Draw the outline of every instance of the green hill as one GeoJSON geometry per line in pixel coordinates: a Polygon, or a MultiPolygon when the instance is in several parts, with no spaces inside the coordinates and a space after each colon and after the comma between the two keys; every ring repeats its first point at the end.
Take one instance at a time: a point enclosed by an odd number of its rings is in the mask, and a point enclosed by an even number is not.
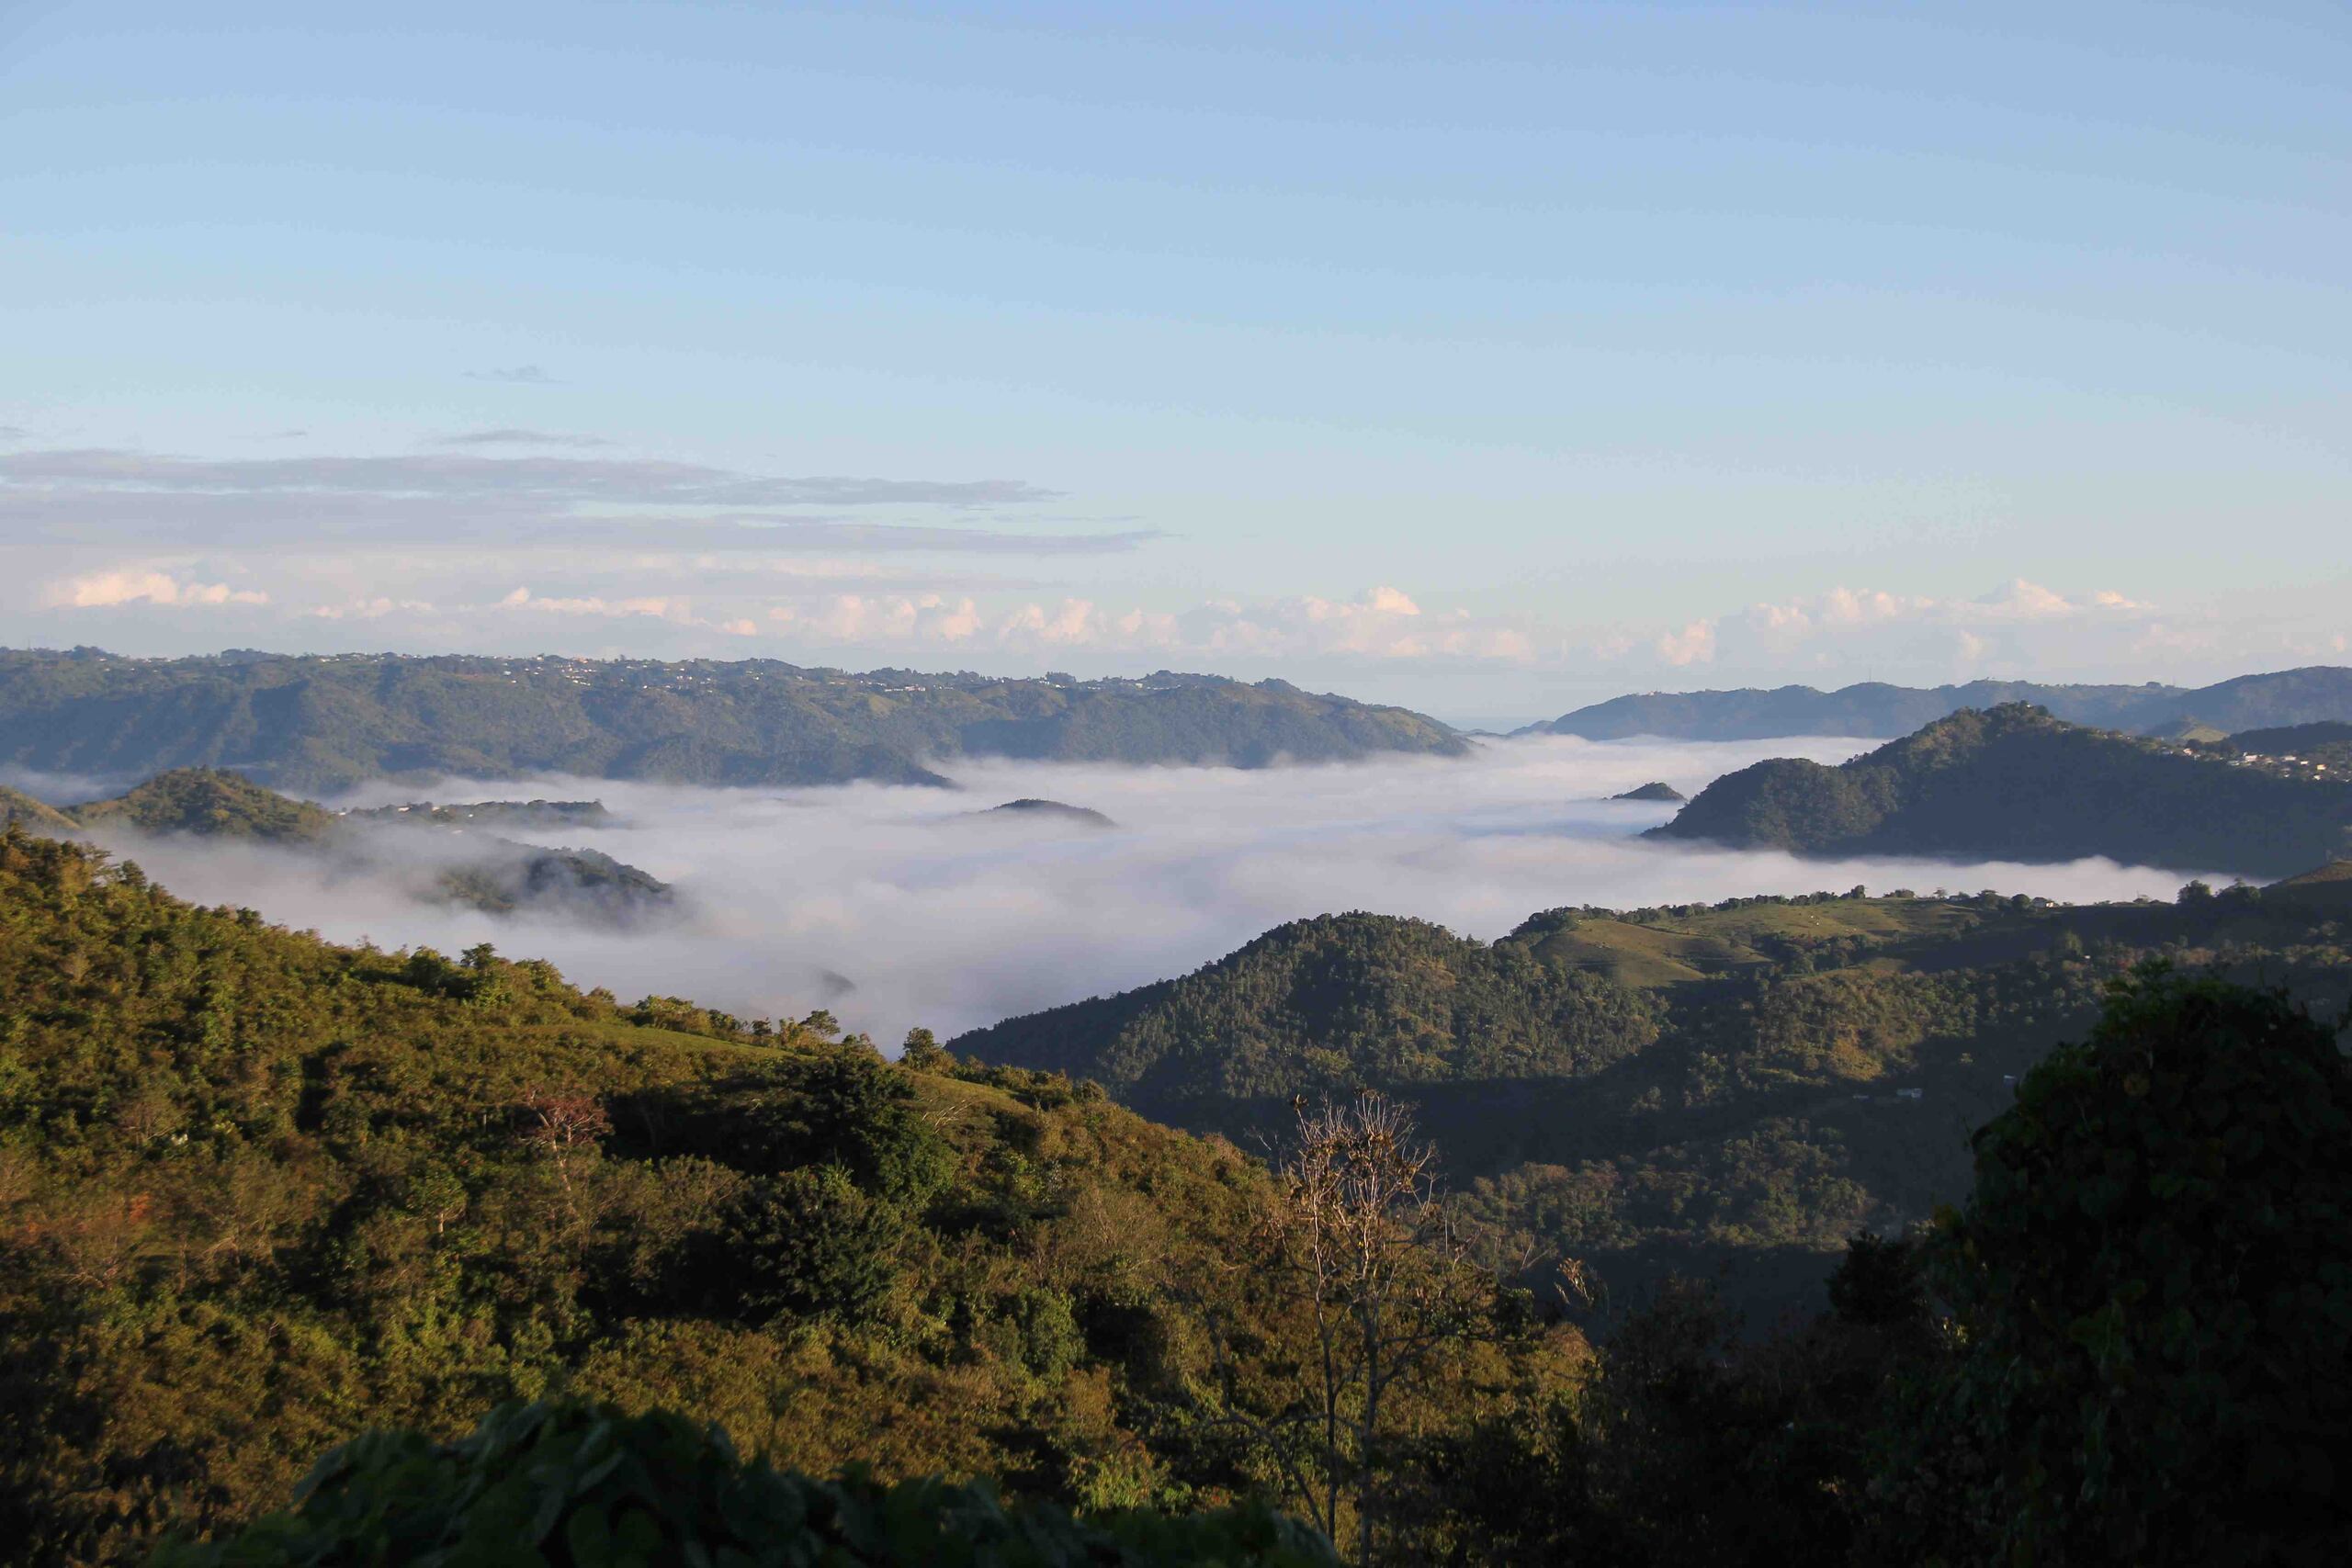
{"type": "Polygon", "coordinates": [[[1536,962],[1514,950],[1466,942],[1427,922],[1350,913],[1292,922],[1187,977],[976,1031],[956,1043],[989,1059],[1086,1076],[1149,1114],[1171,1114],[1202,1100],[1272,1101],[1352,1086],[1580,1077],[1599,1070],[1657,1038],[1654,1011],[1643,998],[1604,980],[1536,962]]]}
{"type": "Polygon", "coordinates": [[[22,791],[0,784],[0,828],[20,823],[27,830],[45,834],[73,834],[79,829],[73,818],[22,791]]]}
{"type": "Polygon", "coordinates": [[[335,947],[229,910],[186,906],[80,845],[9,831],[0,848],[0,1515],[12,1562],[42,1564],[133,1558],[166,1527],[216,1528],[283,1502],[313,1454],[365,1427],[401,1425],[454,1436],[497,1403],[556,1391],[714,1421],[777,1464],[828,1475],[856,1461],[885,1476],[996,1474],[1019,1494],[1096,1507],[1159,1499],[1187,1507],[1250,1492],[1272,1469],[1197,1425],[1216,1389],[1261,1378],[1288,1333],[1227,1269],[1261,1178],[1235,1150],[1150,1124],[1058,1078],[989,1068],[913,1073],[792,1025],[781,1034],[662,997],[630,1007],[571,987],[544,963],[335,947]],[[1212,1315],[1256,1337],[1238,1362],[1199,1327],[1212,1315]]]}
{"type": "Polygon", "coordinates": [[[2103,855],[2120,862],[2276,876],[2327,860],[2352,846],[2352,784],[2278,776],[2143,739],[2069,725],[2024,704],[1964,711],[1929,724],[1915,734],[1836,767],[1790,758],[1761,762],[1714,781],[1653,837],[1782,849],[1811,855],[1893,854],[2052,861],[2103,855]]]}
{"type": "Polygon", "coordinates": [[[1531,731],[1606,739],[1641,736],[1708,740],[1747,739],[1805,735],[1876,737],[1905,734],[1955,711],[2022,702],[2036,705],[2068,721],[2137,733],[2178,733],[2185,722],[2220,732],[2246,728],[2352,718],[2352,668],[2312,667],[2241,677],[2194,690],[2163,685],[2057,685],[2023,682],[1983,681],[1923,689],[1866,682],[1827,693],[1807,686],[1627,695],[1595,704],[1532,728],[1531,731]]]}
{"type": "Polygon", "coordinates": [[[1505,1258],[1539,1244],[1580,1259],[1622,1302],[1678,1270],[1716,1275],[1757,1325],[1812,1298],[1826,1256],[1860,1228],[1893,1235],[1967,1190],[1968,1132],[2007,1105],[2013,1079],[2097,1013],[2107,983],[2147,957],[2221,963],[2255,982],[2285,984],[2330,1014],[2352,997],[2352,937],[2340,908],[2284,889],[2241,889],[2170,905],[2065,907],[1998,896],[1766,897],[1645,910],[1557,909],[1532,917],[1505,940],[1487,945],[1418,921],[1358,914],[1288,924],[1186,978],[1006,1021],[955,1041],[956,1050],[1096,1079],[1125,1104],[1244,1143],[1281,1122],[1289,1095],[1369,1086],[1410,1102],[1440,1146],[1471,1221],[1505,1258]]]}
{"type": "Polygon", "coordinates": [[[277,843],[318,844],[335,835],[340,824],[334,815],[320,807],[283,796],[229,772],[194,767],[162,773],[117,798],[74,807],[72,820],[85,828],[120,828],[146,833],[184,833],[277,843]]]}
{"type": "Polygon", "coordinates": [[[1278,762],[1345,761],[1389,751],[1462,755],[1467,743],[1442,724],[1405,710],[1306,694],[1288,685],[1160,672],[1139,680],[1022,680],[888,670],[861,674],[765,660],[681,662],[368,655],[131,660],[80,649],[74,653],[0,651],[0,762],[35,771],[123,776],[195,766],[232,768],[286,790],[325,791],[373,777],[545,773],[719,784],[813,784],[858,779],[934,786],[947,783],[931,763],[964,756],[1261,767],[1278,762]]]}

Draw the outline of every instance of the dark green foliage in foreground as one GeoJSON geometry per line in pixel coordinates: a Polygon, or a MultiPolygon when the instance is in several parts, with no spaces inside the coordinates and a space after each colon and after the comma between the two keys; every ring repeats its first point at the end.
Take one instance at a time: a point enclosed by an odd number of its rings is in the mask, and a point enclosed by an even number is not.
{"type": "Polygon", "coordinates": [[[1237,765],[1351,760],[1387,750],[1458,756],[1467,746],[1444,725],[1406,710],[1307,694],[1277,680],[1255,683],[1163,672],[1141,679],[1070,682],[890,671],[856,674],[768,660],[683,662],[369,655],[130,660],[83,651],[0,651],[0,763],[45,772],[141,776],[169,768],[232,766],[285,789],[332,790],[371,777],[550,773],[720,784],[814,784],[859,780],[942,785],[928,760],[976,754],[1061,760],[1237,765]]]}
{"type": "Polygon", "coordinates": [[[2271,993],[2153,969],[2118,988],[2087,1041],[2056,1050],[1977,1140],[1977,1186],[1965,1210],[1911,1239],[1856,1238],[1828,1285],[1831,1313],[1752,1339],[1708,1286],[1672,1280],[1612,1328],[1588,1379],[1431,1444],[1432,1498],[1453,1539],[1487,1543],[1453,1560],[1630,1564],[2033,1564],[2040,1568],[2335,1564],[2352,1560],[2352,1489],[2345,1485],[2342,1435],[2352,1428],[2352,1083],[2331,1030],[2271,993]]]}
{"type": "MultiPolygon", "coordinates": [[[[1930,1414],[1929,1445],[1975,1454],[1987,1477],[1964,1514],[1992,1556],[2040,1563],[2331,1563],[2352,1560],[2352,1467],[2343,1445],[2352,1427],[2352,1084],[2331,1029],[2270,994],[2155,973],[2118,994],[2087,1042],[2057,1050],[2025,1078],[2015,1106],[1977,1134],[1975,1193],[1936,1239],[1936,1275],[1966,1339],[1965,1357],[1930,1414]]],[[[1931,1515],[1930,1546],[1951,1551],[1949,1517],[1931,1515]]]]}
{"type": "Polygon", "coordinates": [[[754,1323],[826,1316],[854,1324],[870,1320],[884,1302],[899,1276],[897,1252],[910,1230],[900,1212],[861,1192],[838,1166],[819,1170],[796,1169],[749,1181],[726,1206],[709,1247],[711,1284],[722,1290],[731,1283],[740,1314],[754,1323]]]}
{"type": "Polygon", "coordinates": [[[1964,710],[1836,768],[1792,758],[1762,761],[1714,781],[1653,837],[1783,849],[1812,855],[1896,854],[2050,861],[2104,856],[2128,863],[2212,869],[2272,876],[2294,873],[2352,850],[2352,783],[2274,776],[2120,735],[2064,724],[2038,708],[2014,704],[1984,711],[1964,710]]]}
{"type": "Polygon", "coordinates": [[[34,1565],[135,1559],[165,1530],[221,1531],[279,1506],[315,1455],[373,1427],[454,1437],[499,1404],[559,1393],[718,1421],[776,1466],[822,1475],[862,1462],[884,1478],[997,1476],[1008,1494],[1090,1513],[1145,1505],[1188,1512],[1272,1492],[1275,1468],[1213,1423],[1221,1400],[1247,1397],[1295,1354],[1289,1325],[1231,1269],[1265,1183],[1238,1153],[1148,1124],[1067,1080],[1010,1069],[899,1069],[820,1019],[758,1037],[734,1019],[664,998],[630,1009],[570,986],[546,963],[334,946],[235,909],[190,908],[82,843],[0,832],[0,1557],[34,1565]],[[1213,1371],[1199,1323],[1212,1313],[1256,1347],[1213,1371]]]}
{"type": "Polygon", "coordinates": [[[856,1470],[837,1481],[819,1481],[741,1460],[720,1429],[660,1412],[632,1416],[614,1406],[508,1405],[492,1413],[469,1437],[442,1446],[411,1431],[371,1432],[328,1454],[303,1484],[299,1506],[214,1543],[169,1546],[155,1557],[156,1568],[285,1568],[333,1562],[356,1568],[471,1568],[538,1562],[553,1568],[645,1568],[696,1562],[736,1568],[966,1565],[969,1568],[1322,1568],[1337,1561],[1312,1532],[1258,1506],[1175,1517],[1147,1511],[1109,1512],[1080,1522],[1049,1505],[1002,1505],[989,1486],[920,1480],[887,1485],[856,1470]]]}

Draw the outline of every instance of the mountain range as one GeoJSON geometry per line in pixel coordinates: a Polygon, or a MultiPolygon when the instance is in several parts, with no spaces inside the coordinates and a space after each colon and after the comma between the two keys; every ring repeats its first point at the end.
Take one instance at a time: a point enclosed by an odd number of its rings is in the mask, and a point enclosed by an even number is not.
{"type": "Polygon", "coordinates": [[[764,660],[663,662],[567,659],[232,653],[172,660],[130,659],[79,650],[0,652],[0,765],[47,773],[127,780],[188,766],[230,768],[282,789],[325,792],[368,779],[543,774],[718,784],[817,784],[857,780],[937,786],[950,782],[936,767],[967,756],[1246,767],[1356,760],[1383,751],[1462,755],[1468,742],[1443,724],[1407,710],[1308,694],[1277,679],[1254,683],[1164,671],[1139,679],[1025,680],[891,670],[855,673],[764,660]]]}
{"type": "Polygon", "coordinates": [[[2149,735],[2194,724],[2218,733],[2327,720],[2352,720],[2352,668],[2315,666],[2239,677],[2196,689],[2165,685],[2058,684],[1984,680],[1927,689],[1867,682],[1827,692],[1807,686],[1629,694],[1583,707],[1516,733],[1568,735],[1600,740],[1648,736],[1675,739],[1736,740],[1806,735],[1878,737],[1901,736],[1956,710],[2028,702],[2072,722],[2149,735]]]}

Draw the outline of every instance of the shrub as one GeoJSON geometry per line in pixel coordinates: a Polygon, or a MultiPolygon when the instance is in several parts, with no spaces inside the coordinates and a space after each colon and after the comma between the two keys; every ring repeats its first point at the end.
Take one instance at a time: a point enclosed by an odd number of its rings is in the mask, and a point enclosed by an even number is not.
{"type": "Polygon", "coordinates": [[[155,1558],[157,1568],[281,1568],[322,1563],[449,1568],[540,1562],[560,1568],[687,1563],[747,1568],[808,1564],[872,1565],[961,1564],[973,1568],[1060,1568],[1065,1565],[1333,1568],[1336,1561],[1318,1537],[1260,1505],[1176,1517],[1130,1510],[1079,1521],[1049,1505],[1002,1505],[988,1484],[925,1480],[886,1485],[855,1470],[835,1481],[816,1480],[740,1459],[722,1430],[661,1411],[632,1418],[613,1406],[545,1404],[499,1407],[468,1438],[440,1446],[413,1431],[371,1432],[328,1453],[301,1485],[296,1506],[220,1540],[168,1543],[155,1558]]]}
{"type": "Polygon", "coordinates": [[[1988,1467],[1962,1510],[1989,1534],[1989,1558],[2029,1562],[2245,1563],[2345,1562],[2352,1551],[2352,1500],[2341,1446],[2352,1412],[2352,1086],[2332,1032],[2270,993],[2148,969],[2115,995],[2087,1043],[2059,1048],[2024,1078],[2015,1105],[1976,1134],[1976,1184],[1966,1212],[1945,1216],[1935,1248],[1939,1285],[1953,1304],[1966,1351],[1940,1401],[1935,1433],[1988,1467]]]}
{"type": "Polygon", "coordinates": [[[896,1252],[909,1231],[902,1213],[863,1194],[837,1167],[816,1170],[797,1170],[749,1182],[726,1207],[704,1273],[706,1279],[732,1281],[741,1314],[754,1323],[789,1314],[861,1321],[873,1315],[896,1282],[896,1252]]]}

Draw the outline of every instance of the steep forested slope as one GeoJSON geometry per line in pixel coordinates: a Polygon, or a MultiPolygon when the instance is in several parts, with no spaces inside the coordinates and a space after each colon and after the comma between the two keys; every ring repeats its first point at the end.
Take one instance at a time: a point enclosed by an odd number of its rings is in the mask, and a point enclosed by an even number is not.
{"type": "Polygon", "coordinates": [[[2103,856],[2128,863],[2278,877],[2327,860],[2352,847],[2352,783],[2278,776],[2154,742],[2070,725],[2023,704],[1984,711],[1965,710],[1836,768],[1796,758],[1764,761],[1717,779],[1653,836],[1825,855],[1890,854],[2052,861],[2103,856]]]}
{"type": "Polygon", "coordinates": [[[0,652],[0,762],[43,772],[122,777],[190,766],[231,767],[285,789],[327,790],[369,777],[444,773],[502,776],[543,773],[710,784],[945,783],[928,762],[965,755],[1256,767],[1281,761],[1348,761],[1383,750],[1458,755],[1466,744],[1445,726],[1405,710],[1306,694],[1276,680],[1256,684],[1164,673],[1136,681],[1016,680],[887,671],[858,675],[766,660],[668,663],[542,659],[228,656],[163,660],[81,652],[0,652]]]}

